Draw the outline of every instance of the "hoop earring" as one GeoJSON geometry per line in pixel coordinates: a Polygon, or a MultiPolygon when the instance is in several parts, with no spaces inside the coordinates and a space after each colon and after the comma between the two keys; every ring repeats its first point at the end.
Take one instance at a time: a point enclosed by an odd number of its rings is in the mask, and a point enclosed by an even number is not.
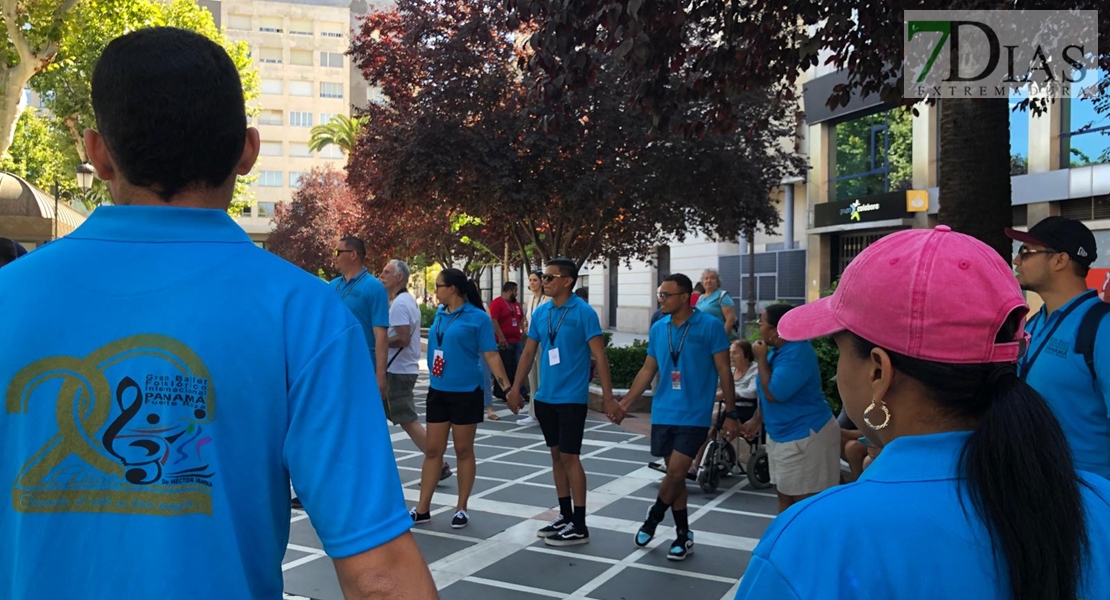
{"type": "Polygon", "coordinates": [[[866,408],[863,414],[863,419],[866,425],[876,431],[886,428],[889,424],[891,419],[891,413],[885,404],[876,404],[876,401],[873,399],[872,403],[866,408]],[[880,424],[876,425],[872,423],[868,415],[872,411],[876,408],[876,406],[882,410],[885,416],[884,421],[880,424]]]}

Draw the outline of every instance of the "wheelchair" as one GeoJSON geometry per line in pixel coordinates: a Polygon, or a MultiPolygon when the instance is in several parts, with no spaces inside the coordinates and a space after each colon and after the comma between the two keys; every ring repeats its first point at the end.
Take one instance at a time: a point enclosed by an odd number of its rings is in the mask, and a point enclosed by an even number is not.
{"type": "MultiPolygon", "coordinates": [[[[702,490],[707,493],[715,492],[719,487],[721,478],[735,474],[747,477],[752,488],[757,489],[765,489],[771,486],[767,453],[765,447],[765,430],[761,429],[758,436],[748,442],[751,455],[746,466],[739,464],[735,448],[726,438],[723,429],[725,418],[724,401],[718,402],[717,419],[711,436],[698,469],[696,480],[702,490]]],[[[754,416],[757,402],[737,399],[736,406],[742,423],[754,416]]]]}

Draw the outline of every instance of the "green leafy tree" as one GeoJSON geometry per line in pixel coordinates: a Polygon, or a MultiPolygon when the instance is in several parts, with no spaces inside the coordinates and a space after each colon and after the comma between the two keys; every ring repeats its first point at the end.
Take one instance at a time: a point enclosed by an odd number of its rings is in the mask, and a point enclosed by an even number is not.
{"type": "Polygon", "coordinates": [[[33,108],[26,108],[19,117],[15,129],[15,134],[8,152],[0,162],[0,170],[14,174],[28,181],[43,190],[50,191],[53,183],[57,182],[61,189],[71,192],[75,191],[76,183],[74,168],[77,159],[74,152],[69,155],[60,150],[67,147],[68,135],[55,129],[51,120],[33,108]]]}
{"type": "MultiPolygon", "coordinates": [[[[55,59],[30,80],[30,87],[43,98],[43,106],[53,117],[55,130],[66,132],[78,162],[87,160],[82,137],[84,129],[96,127],[91,98],[91,77],[97,61],[109,42],[123,33],[149,27],[168,26],[194,31],[218,43],[226,49],[240,74],[249,114],[256,114],[259,110],[248,103],[259,95],[259,77],[253,65],[248,45],[243,42],[231,42],[215,25],[211,13],[191,0],[174,0],[164,3],[153,0],[84,0],[71,13],[72,18],[60,23],[58,49],[55,59]]],[[[251,200],[249,180],[241,178],[237,183],[232,212],[237,215],[251,200]]],[[[93,204],[98,204],[107,194],[89,194],[93,204]]]]}
{"type": "Polygon", "coordinates": [[[63,27],[72,20],[72,12],[79,0],[0,0],[0,19],[4,24],[5,41],[3,66],[0,70],[0,156],[5,155],[12,143],[20,113],[19,100],[29,80],[53,61],[58,51],[63,27]]]}
{"type": "Polygon", "coordinates": [[[309,146],[312,151],[318,152],[330,145],[336,145],[346,154],[350,154],[367,119],[363,117],[349,117],[338,113],[329,122],[318,125],[312,128],[309,146]]]}

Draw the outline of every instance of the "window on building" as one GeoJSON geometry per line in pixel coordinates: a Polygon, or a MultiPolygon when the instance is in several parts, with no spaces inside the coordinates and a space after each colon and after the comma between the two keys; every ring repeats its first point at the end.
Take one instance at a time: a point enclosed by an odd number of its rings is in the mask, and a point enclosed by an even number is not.
{"type": "Polygon", "coordinates": [[[311,157],[312,153],[308,143],[290,143],[290,156],[295,157],[311,157]]]}
{"type": "Polygon", "coordinates": [[[289,87],[291,96],[312,96],[313,90],[313,86],[311,81],[291,81],[289,87]]]}
{"type": "Polygon", "coordinates": [[[264,141],[260,145],[260,155],[265,156],[282,156],[282,142],[264,141]]]}
{"type": "Polygon", "coordinates": [[[259,125],[280,126],[284,125],[284,115],[282,110],[264,109],[259,113],[259,125]]]}
{"type": "MultiPolygon", "coordinates": [[[[257,212],[256,216],[262,218],[273,218],[276,203],[272,202],[257,202],[257,212]]],[[[265,244],[261,247],[265,248],[265,244]]]]}
{"type": "Polygon", "coordinates": [[[290,24],[290,29],[289,33],[292,35],[313,36],[313,24],[311,20],[295,19],[291,19],[290,24]]]}
{"type": "Polygon", "coordinates": [[[251,17],[247,15],[239,15],[234,14],[229,15],[228,26],[229,29],[238,30],[249,30],[252,28],[251,17]]]}
{"type": "Polygon", "coordinates": [[[841,201],[877,194],[908,189],[912,186],[912,114],[901,107],[839,123],[835,127],[836,142],[835,175],[834,179],[836,200],[841,201]]]}
{"type": "Polygon", "coordinates": [[[293,49],[290,54],[290,60],[291,64],[301,66],[313,66],[313,60],[312,51],[308,50],[293,49]]]}
{"type": "MultiPolygon", "coordinates": [[[[1061,145],[1067,160],[1060,166],[1074,168],[1110,162],[1110,111],[1106,111],[1106,100],[1104,96],[1088,98],[1084,97],[1061,100],[1069,104],[1067,110],[1063,111],[1065,118],[1061,128],[1063,139],[1061,145]],[[1104,112],[1097,111],[1101,104],[1104,112]]],[[[1099,81],[1106,81],[1110,74],[1105,71],[1099,71],[1099,81]]]]}
{"type": "Polygon", "coordinates": [[[1027,110],[1015,109],[1020,102],[1019,98],[1010,97],[1009,106],[1010,152],[1010,175],[1023,175],[1028,173],[1029,128],[1031,113],[1027,110]]]}
{"type": "Polygon", "coordinates": [[[296,189],[301,186],[301,180],[305,173],[301,172],[289,172],[289,187],[296,189]]]}
{"type": "Polygon", "coordinates": [[[267,94],[278,95],[283,94],[283,81],[279,79],[261,79],[261,94],[267,94]]]}
{"type": "Polygon", "coordinates": [[[258,179],[258,185],[261,187],[283,187],[283,173],[280,171],[260,171],[258,179]]]}
{"type": "Polygon", "coordinates": [[[330,144],[320,151],[319,157],[326,159],[338,159],[345,158],[342,149],[338,146],[334,144],[330,144]]]}
{"type": "Polygon", "coordinates": [[[342,68],[344,65],[344,56],[342,53],[328,52],[320,52],[320,66],[327,67],[342,68]]]}
{"type": "Polygon", "coordinates": [[[283,64],[283,50],[279,47],[261,47],[259,53],[259,60],[261,63],[274,64],[283,64]]]}
{"type": "Polygon", "coordinates": [[[320,113],[320,123],[323,124],[330,122],[336,115],[336,113],[320,113]]]}
{"type": "Polygon", "coordinates": [[[299,127],[313,127],[313,113],[309,112],[295,111],[290,111],[290,118],[289,122],[290,126],[299,127]]]}
{"type": "Polygon", "coordinates": [[[320,98],[335,98],[339,99],[343,98],[343,83],[321,82],[320,85],[320,98]]]}
{"type": "Polygon", "coordinates": [[[380,87],[374,86],[369,86],[366,91],[366,98],[368,102],[381,103],[385,101],[384,95],[380,87]]]}
{"type": "Polygon", "coordinates": [[[263,16],[260,23],[259,31],[273,33],[283,33],[283,20],[281,17],[263,16]]]}
{"type": "Polygon", "coordinates": [[[335,23],[323,23],[321,26],[321,37],[338,38],[343,38],[347,27],[345,24],[335,23]]]}
{"type": "Polygon", "coordinates": [[[251,205],[248,205],[244,207],[243,208],[240,216],[243,217],[248,218],[252,216],[252,209],[251,205]]]}

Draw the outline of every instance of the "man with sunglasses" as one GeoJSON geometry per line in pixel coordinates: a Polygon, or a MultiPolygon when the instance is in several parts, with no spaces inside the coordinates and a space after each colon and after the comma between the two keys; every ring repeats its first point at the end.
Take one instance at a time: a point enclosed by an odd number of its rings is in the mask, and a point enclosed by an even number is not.
{"type": "Polygon", "coordinates": [[[584,544],[590,540],[585,522],[587,481],[580,457],[587,413],[591,355],[595,360],[607,412],[612,419],[620,409],[613,397],[609,367],[598,317],[593,308],[572,292],[578,277],[578,266],[570,259],[558,258],[548,262],[542,278],[544,293],[552,299],[537,308],[531,321],[526,345],[516,371],[514,383],[507,397],[510,405],[523,405],[521,390],[527,380],[533,360],[539,355],[540,365],[539,387],[534,396],[536,417],[552,457],[554,482],[559,498],[560,515],[537,533],[549,546],[564,546],[584,544]]]}
{"type": "Polygon", "coordinates": [[[628,394],[619,402],[621,410],[615,421],[619,423],[625,412],[648,388],[657,372],[662,373],[652,404],[651,453],[665,460],[666,473],[655,502],[635,537],[636,546],[643,547],[650,543],[667,510],[672,510],[677,535],[668,552],[667,559],[677,561],[684,560],[693,550],[693,534],[689,531],[686,482],[688,472],[709,432],[718,384],[724,395],[726,418],[724,430],[731,435],[739,429],[729,357],[729,342],[719,320],[690,306],[692,283],[685,274],[672,274],[663,279],[658,296],[665,317],[650,328],[647,357],[628,394]]]}
{"type": "Polygon", "coordinates": [[[1055,216],[1044,219],[1025,232],[1006,229],[1008,237],[1022,243],[1013,260],[1014,270],[1022,289],[1037,293],[1045,303],[1029,320],[1027,328],[1031,336],[1029,347],[1018,363],[1019,374],[1044,397],[1062,426],[1071,446],[1077,468],[1110,478],[1110,319],[1100,318],[1107,311],[1096,290],[1088,289],[1086,278],[1089,268],[1097,257],[1095,238],[1089,229],[1079,221],[1055,216]],[[1086,336],[1092,346],[1084,353],[1082,339],[1086,336]]]}

